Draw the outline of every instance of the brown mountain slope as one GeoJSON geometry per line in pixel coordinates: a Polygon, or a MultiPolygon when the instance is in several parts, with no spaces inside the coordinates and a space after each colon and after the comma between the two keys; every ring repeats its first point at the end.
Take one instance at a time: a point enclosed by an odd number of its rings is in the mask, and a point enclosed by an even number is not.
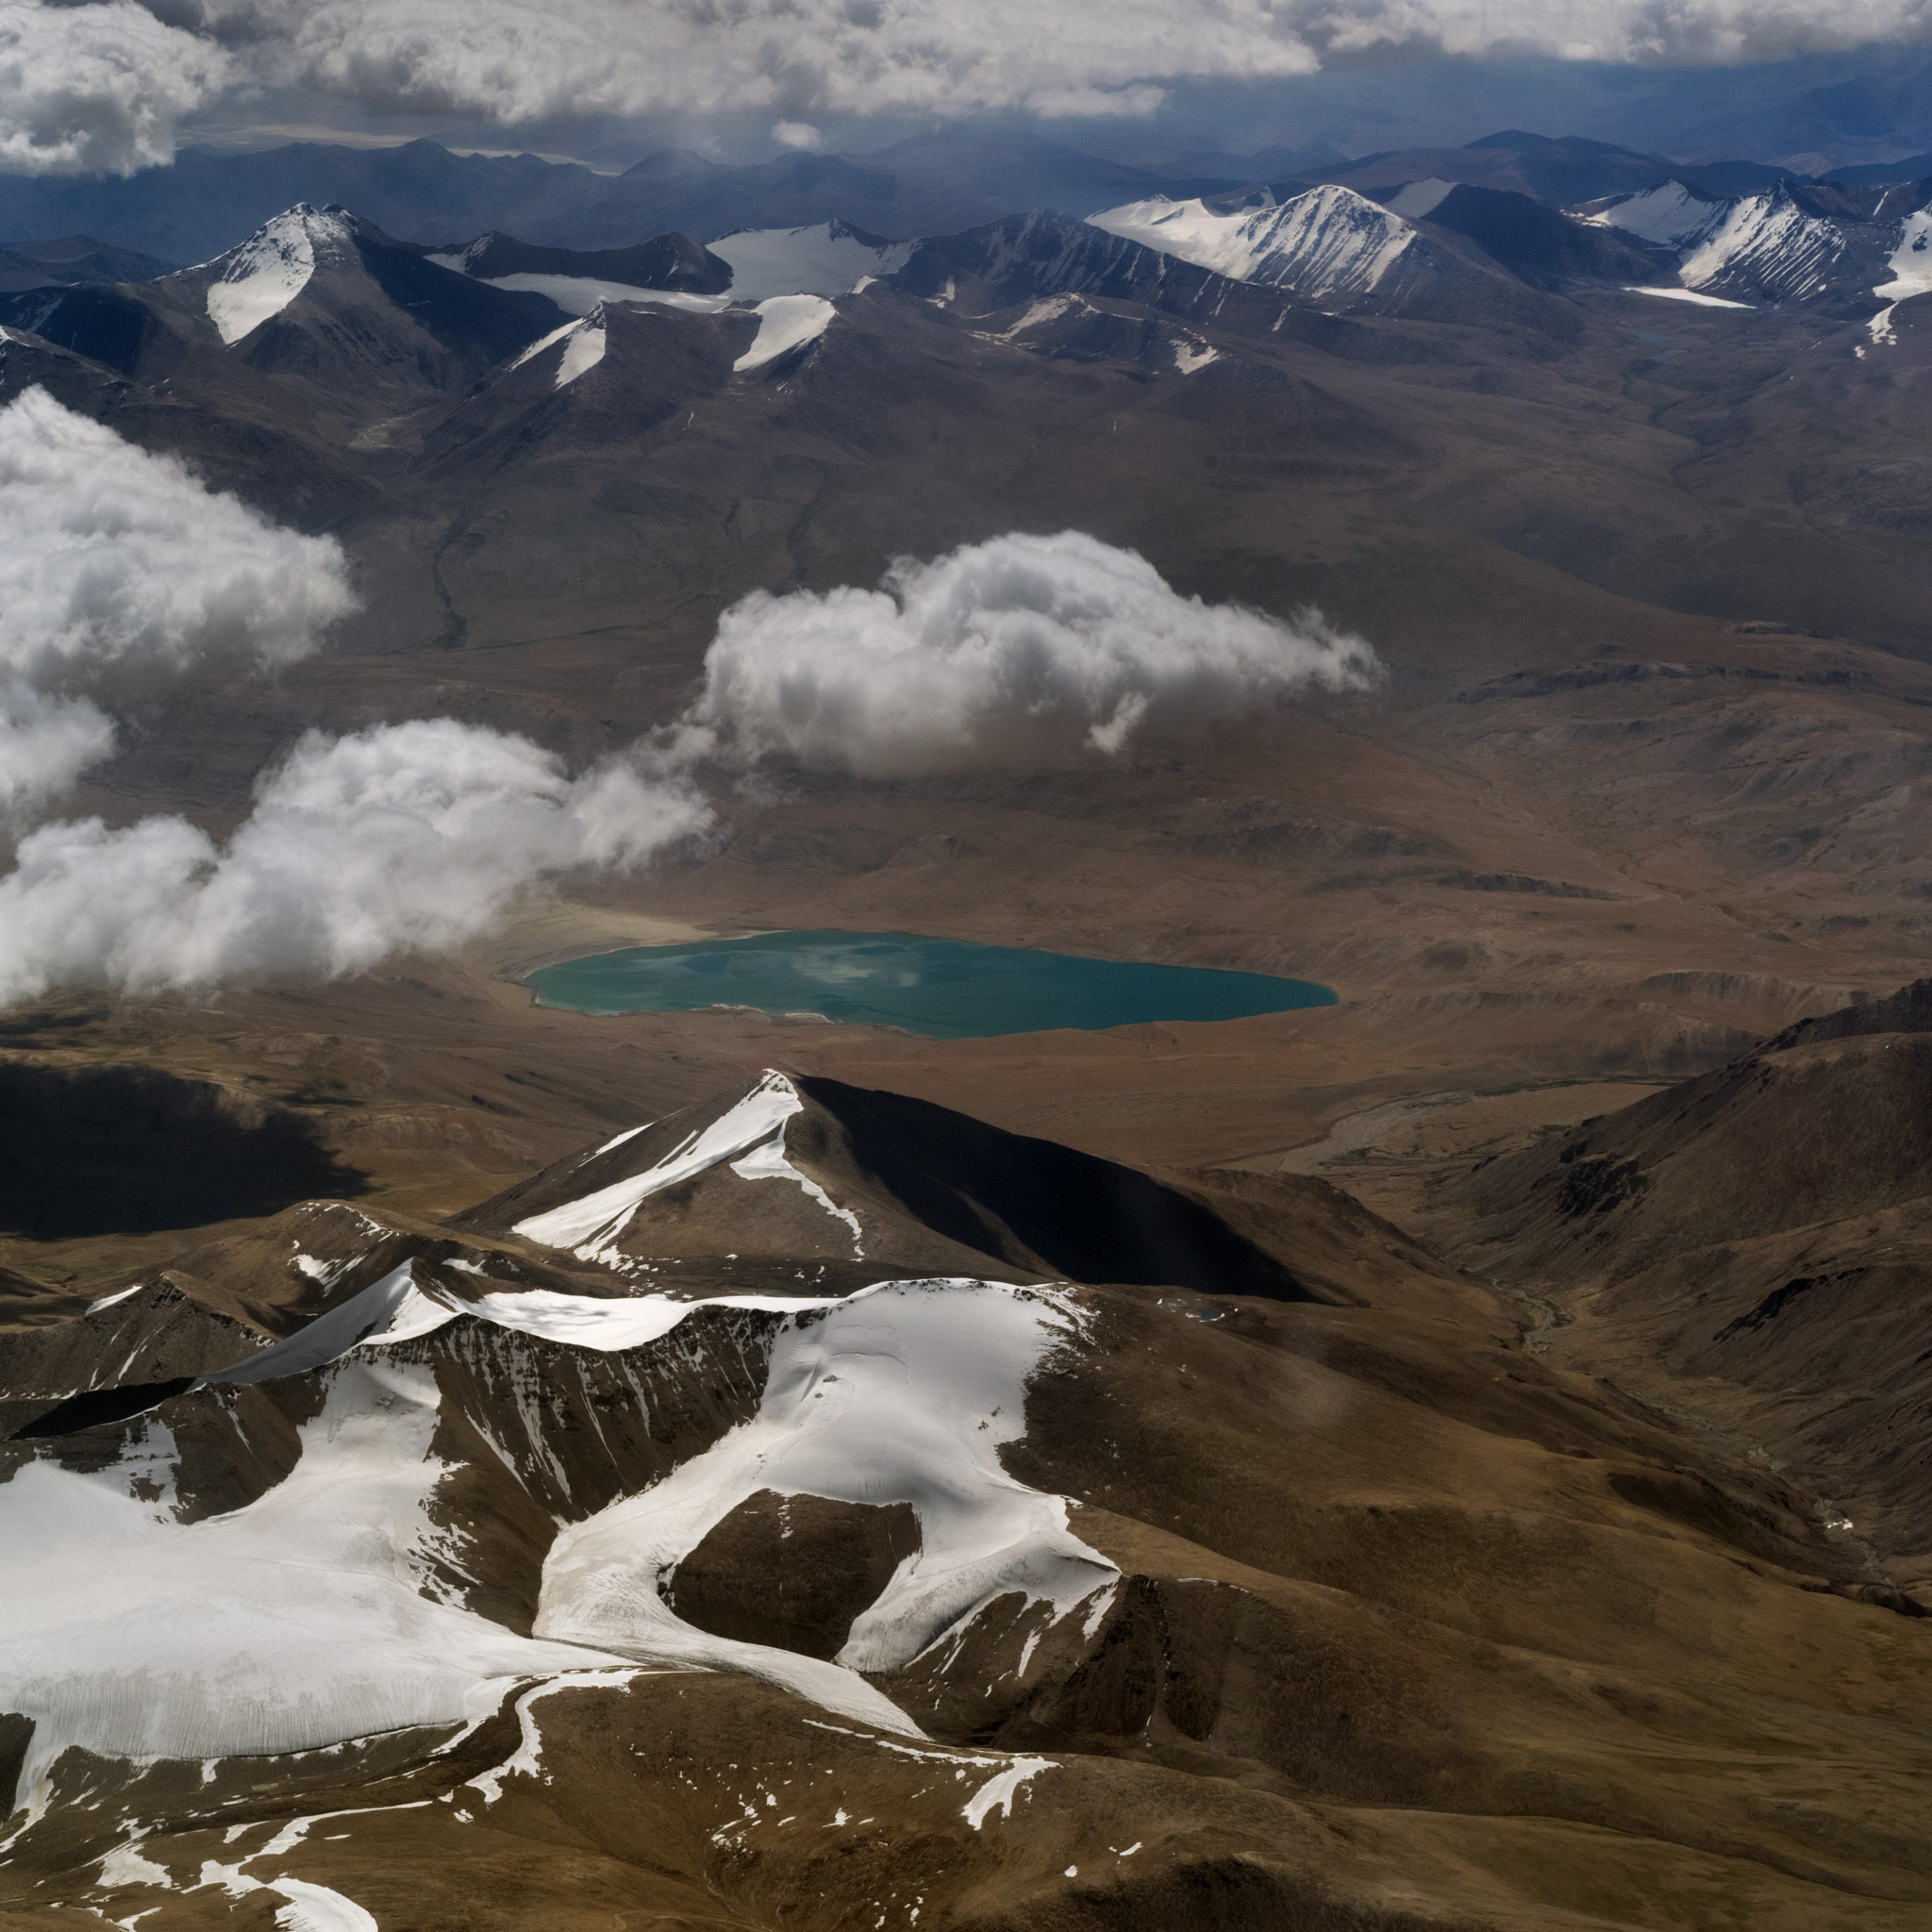
{"type": "Polygon", "coordinates": [[[769,1070],[741,1093],[686,1108],[553,1166],[458,1218],[461,1230],[511,1237],[684,1291],[769,1274],[776,1263],[808,1261],[811,1292],[834,1281],[858,1287],[886,1270],[941,1274],[999,1270],[1027,1278],[1145,1283],[1304,1299],[1347,1298],[1347,1290],[1301,1278],[1284,1252],[1279,1204],[1226,1198],[1249,1225],[1240,1232],[1191,1177],[1168,1181],[1044,1141],[1015,1136],[930,1103],[818,1077],[792,1078],[769,1070]]]}
{"type": "Polygon", "coordinates": [[[1636,1371],[1773,1452],[1832,1499],[1844,1534],[1866,1540],[1896,1578],[1932,1607],[1932,1449],[1923,1421],[1932,1391],[1932,983],[1921,981],[1892,996],[1795,1025],[1728,1066],[1546,1141],[1541,1147],[1449,1176],[1431,1191],[1424,1222],[1472,1267],[1545,1297],[1574,1327],[1546,1337],[1561,1358],[1636,1371]]]}

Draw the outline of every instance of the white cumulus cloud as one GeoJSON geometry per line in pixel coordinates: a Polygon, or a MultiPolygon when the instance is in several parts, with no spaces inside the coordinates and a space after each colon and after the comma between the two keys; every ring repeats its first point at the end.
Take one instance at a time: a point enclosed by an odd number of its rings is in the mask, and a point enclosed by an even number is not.
{"type": "Polygon", "coordinates": [[[1265,712],[1311,686],[1332,691],[1363,688],[1380,675],[1371,646],[1307,610],[1291,621],[1176,593],[1140,554],[1071,530],[1051,536],[1008,535],[925,562],[899,558],[878,588],[750,594],[725,611],[706,659],[704,690],[685,717],[686,743],[706,743],[742,760],[776,753],[872,776],[1052,762],[1091,752],[1116,754],[1137,731],[1171,733],[1265,712]]]}
{"type": "Polygon", "coordinates": [[[607,761],[577,776],[527,740],[442,719],[382,726],[336,740],[310,733],[259,782],[252,815],[223,843],[178,816],[152,817],[115,830],[96,819],[44,824],[20,841],[15,871],[0,882],[0,1006],[36,997],[58,986],[92,985],[133,995],[208,987],[284,973],[334,976],[367,970],[400,951],[449,949],[490,928],[514,898],[580,868],[626,871],[710,824],[709,808],[675,776],[646,777],[623,761],[607,761]]]}
{"type": "Polygon", "coordinates": [[[0,0],[0,169],[17,173],[130,173],[139,168],[172,163],[178,121],[215,97],[236,72],[227,52],[208,38],[165,23],[131,0],[95,0],[95,4],[55,6],[37,0],[0,0]]]}
{"type": "Polygon", "coordinates": [[[173,458],[150,454],[35,388],[0,409],[0,812],[12,812],[60,791],[112,749],[113,726],[101,703],[142,697],[203,665],[273,670],[314,650],[328,626],[355,608],[340,544],[279,527],[226,493],[210,491],[173,458]]]}

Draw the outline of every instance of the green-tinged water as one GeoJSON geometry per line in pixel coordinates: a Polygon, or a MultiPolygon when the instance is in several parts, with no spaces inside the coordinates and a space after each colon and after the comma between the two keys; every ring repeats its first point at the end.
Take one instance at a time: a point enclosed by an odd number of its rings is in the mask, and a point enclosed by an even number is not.
{"type": "Polygon", "coordinates": [[[937,1038],[971,1038],[1063,1028],[1091,1030],[1140,1023],[1218,1021],[1336,1003],[1332,990],[1308,982],[1257,974],[1115,961],[909,935],[812,931],[615,951],[540,969],[527,977],[541,1004],[603,1014],[737,1007],[778,1014],[812,1014],[839,1023],[891,1025],[937,1038]]]}

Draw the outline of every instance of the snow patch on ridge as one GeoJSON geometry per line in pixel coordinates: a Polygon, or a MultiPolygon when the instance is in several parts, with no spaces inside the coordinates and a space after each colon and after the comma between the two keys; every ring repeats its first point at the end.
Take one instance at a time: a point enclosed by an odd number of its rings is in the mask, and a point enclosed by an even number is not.
{"type": "Polygon", "coordinates": [[[341,1306],[314,1319],[291,1337],[235,1364],[201,1377],[194,1387],[252,1384],[322,1368],[359,1345],[397,1341],[433,1331],[456,1318],[457,1310],[423,1293],[413,1283],[413,1261],[406,1261],[341,1306]]]}
{"type": "Polygon", "coordinates": [[[748,1294],[691,1300],[657,1295],[601,1298],[573,1295],[546,1290],[519,1290],[482,1293],[464,1309],[497,1326],[543,1340],[611,1354],[651,1344],[673,1331],[693,1313],[706,1308],[791,1312],[835,1306],[852,1296],[798,1297],[748,1294]]]}
{"type": "Polygon", "coordinates": [[[366,1909],[336,1890],[285,1875],[271,1882],[268,1887],[291,1901],[276,1911],[274,1922],[279,1932],[379,1932],[377,1921],[366,1909]]]}
{"type": "Polygon", "coordinates": [[[705,294],[680,291],[661,291],[586,276],[528,273],[520,273],[489,279],[486,285],[511,292],[532,292],[543,295],[568,315],[580,318],[605,304],[657,305],[706,314],[715,314],[731,306],[733,299],[729,294],[705,294]]]}
{"type": "Polygon", "coordinates": [[[321,213],[305,202],[266,223],[228,255],[217,258],[223,273],[207,288],[207,313],[225,345],[234,345],[293,301],[313,276],[320,248],[323,257],[350,245],[352,234],[350,221],[339,213],[321,213]]]}
{"type": "Polygon", "coordinates": [[[1035,1757],[1021,1757],[978,1788],[963,1807],[961,1814],[975,1831],[981,1829],[989,1813],[996,1807],[1003,1817],[1010,1818],[1014,1799],[1021,1787],[1043,1771],[1059,1768],[1055,1760],[1035,1757]]]}
{"type": "Polygon", "coordinates": [[[1867,328],[1874,344],[1895,345],[1897,338],[1891,323],[1892,312],[1901,302],[1932,291],[1932,209],[1922,209],[1906,217],[1902,226],[1899,244],[1886,262],[1891,279],[1872,289],[1873,295],[1889,306],[1871,319],[1867,328]]]}
{"type": "Polygon", "coordinates": [[[753,311],[758,318],[758,332],[750,348],[733,363],[734,373],[745,373],[763,366],[823,336],[837,313],[831,301],[814,294],[795,294],[771,298],[758,303],[753,311]]]}
{"type": "Polygon", "coordinates": [[[720,1164],[731,1161],[735,1173],[747,1179],[789,1178],[852,1229],[857,1255],[862,1258],[862,1229],[855,1213],[838,1208],[821,1187],[789,1164],[784,1156],[784,1124],[805,1106],[790,1078],[768,1069],[751,1091],[711,1124],[694,1132],[654,1166],[579,1199],[516,1223],[513,1232],[549,1247],[571,1250],[580,1260],[605,1262],[615,1257],[615,1243],[645,1198],[720,1164]]]}
{"type": "Polygon", "coordinates": [[[1674,181],[1612,201],[1593,212],[1575,217],[1587,225],[1617,229],[1666,246],[1683,248],[1694,244],[1716,225],[1731,204],[1703,196],[1681,182],[1674,181]]]}
{"type": "Polygon", "coordinates": [[[561,390],[602,361],[607,349],[607,335],[601,306],[572,332],[566,343],[555,379],[555,388],[561,390]]]}
{"type": "Polygon", "coordinates": [[[995,334],[974,331],[983,340],[1004,342],[1011,341],[1024,334],[1073,315],[1099,315],[1104,312],[1081,294],[1061,293],[1034,301],[1009,327],[995,334]]]}
{"type": "Polygon", "coordinates": [[[1216,212],[1202,200],[1174,201],[1162,195],[1089,215],[1088,225],[1234,279],[1280,287],[1310,300],[1356,298],[1372,293],[1416,238],[1416,231],[1402,216],[1344,187],[1330,184],[1274,206],[1216,212]]]}
{"type": "Polygon", "coordinates": [[[565,324],[525,347],[508,365],[512,372],[560,343],[564,345],[553,385],[559,391],[602,360],[608,343],[601,302],[577,320],[565,324]]]}

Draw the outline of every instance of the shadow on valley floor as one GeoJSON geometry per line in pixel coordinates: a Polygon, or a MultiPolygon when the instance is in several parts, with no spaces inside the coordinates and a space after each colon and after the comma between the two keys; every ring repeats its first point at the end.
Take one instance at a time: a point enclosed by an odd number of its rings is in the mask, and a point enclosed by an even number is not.
{"type": "Polygon", "coordinates": [[[303,1199],[352,1197],[365,1191],[365,1176],[319,1144],[312,1122],[296,1113],[270,1108],[250,1108],[220,1086],[139,1067],[63,1068],[0,1062],[0,1230],[41,1241],[105,1234],[137,1234],[269,1214],[303,1199]]]}

